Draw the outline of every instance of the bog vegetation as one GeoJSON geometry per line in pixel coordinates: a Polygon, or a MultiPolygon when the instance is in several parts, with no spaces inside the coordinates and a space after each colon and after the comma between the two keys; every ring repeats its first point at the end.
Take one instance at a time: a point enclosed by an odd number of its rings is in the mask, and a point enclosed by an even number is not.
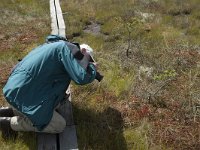
{"type": "MultiPolygon", "coordinates": [[[[72,94],[75,124],[77,125],[78,144],[80,149],[84,149],[139,150],[156,150],[187,149],[196,150],[200,149],[200,67],[200,4],[199,0],[100,0],[60,0],[65,21],[67,27],[66,31],[68,40],[88,44],[95,49],[95,58],[99,65],[99,69],[105,77],[101,83],[95,82],[89,85],[81,87],[72,84],[72,94]]],[[[14,64],[34,47],[44,42],[44,38],[50,33],[49,0],[42,0],[39,2],[31,0],[1,0],[0,7],[0,49],[0,84],[1,90],[5,83],[10,70],[14,64]]],[[[35,149],[35,133],[20,133],[17,142],[6,141],[0,140],[0,149],[35,149]]],[[[1,105],[6,105],[1,91],[1,105]]]]}

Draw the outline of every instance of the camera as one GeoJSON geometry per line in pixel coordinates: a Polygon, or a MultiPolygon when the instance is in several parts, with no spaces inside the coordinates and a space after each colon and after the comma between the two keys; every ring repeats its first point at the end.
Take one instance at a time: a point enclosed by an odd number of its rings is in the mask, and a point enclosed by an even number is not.
{"type": "Polygon", "coordinates": [[[102,75],[98,72],[96,72],[96,76],[95,79],[99,81],[100,83],[101,81],[102,80],[104,76],[102,75]]]}

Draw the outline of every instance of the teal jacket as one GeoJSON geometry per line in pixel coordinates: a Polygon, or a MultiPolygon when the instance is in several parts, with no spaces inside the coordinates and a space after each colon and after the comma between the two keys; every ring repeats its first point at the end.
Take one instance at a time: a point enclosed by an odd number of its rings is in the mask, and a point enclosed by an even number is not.
{"type": "Polygon", "coordinates": [[[55,108],[63,99],[66,91],[69,85],[71,80],[80,85],[88,84],[94,80],[96,75],[96,71],[94,65],[89,63],[89,62],[84,62],[84,66],[87,63],[87,68],[83,67],[82,62],[74,58],[74,52],[79,50],[77,46],[65,41],[59,39],[59,36],[52,35],[47,38],[47,43],[44,44],[34,49],[18,63],[14,70],[12,72],[3,90],[4,95],[6,99],[12,106],[25,115],[31,120],[34,126],[41,130],[48,124],[52,117],[55,108]]]}

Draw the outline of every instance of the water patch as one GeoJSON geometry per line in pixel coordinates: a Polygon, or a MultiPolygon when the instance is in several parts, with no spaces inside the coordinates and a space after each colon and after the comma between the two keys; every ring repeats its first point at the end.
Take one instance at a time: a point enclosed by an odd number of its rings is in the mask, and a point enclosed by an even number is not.
{"type": "Polygon", "coordinates": [[[89,34],[98,35],[102,33],[100,33],[101,27],[101,25],[97,23],[93,22],[90,23],[92,24],[87,25],[83,31],[86,33],[91,33],[89,34]]]}

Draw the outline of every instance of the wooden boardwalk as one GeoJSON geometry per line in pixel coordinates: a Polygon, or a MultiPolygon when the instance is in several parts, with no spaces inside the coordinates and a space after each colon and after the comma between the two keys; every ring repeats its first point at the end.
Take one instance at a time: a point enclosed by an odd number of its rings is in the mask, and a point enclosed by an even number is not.
{"type": "Polygon", "coordinates": [[[38,150],[77,150],[78,148],[76,133],[76,129],[74,124],[73,121],[72,106],[70,101],[68,100],[67,99],[63,105],[59,107],[58,112],[65,118],[67,123],[65,128],[63,132],[59,134],[58,134],[38,133],[37,137],[38,145],[38,150]]]}
{"type": "MultiPolygon", "coordinates": [[[[73,119],[73,115],[71,101],[71,94],[68,99],[66,99],[64,103],[58,108],[58,112],[65,118],[66,122],[66,126],[63,132],[59,134],[55,134],[39,133],[37,134],[38,150],[78,150],[77,138],[76,134],[76,130],[73,119]]],[[[58,35],[65,37],[65,25],[63,17],[62,12],[60,5],[59,0],[50,0],[50,5],[51,23],[51,27],[52,31],[51,34],[58,35]]],[[[70,93],[70,87],[67,92],[68,93],[70,93]]]]}

